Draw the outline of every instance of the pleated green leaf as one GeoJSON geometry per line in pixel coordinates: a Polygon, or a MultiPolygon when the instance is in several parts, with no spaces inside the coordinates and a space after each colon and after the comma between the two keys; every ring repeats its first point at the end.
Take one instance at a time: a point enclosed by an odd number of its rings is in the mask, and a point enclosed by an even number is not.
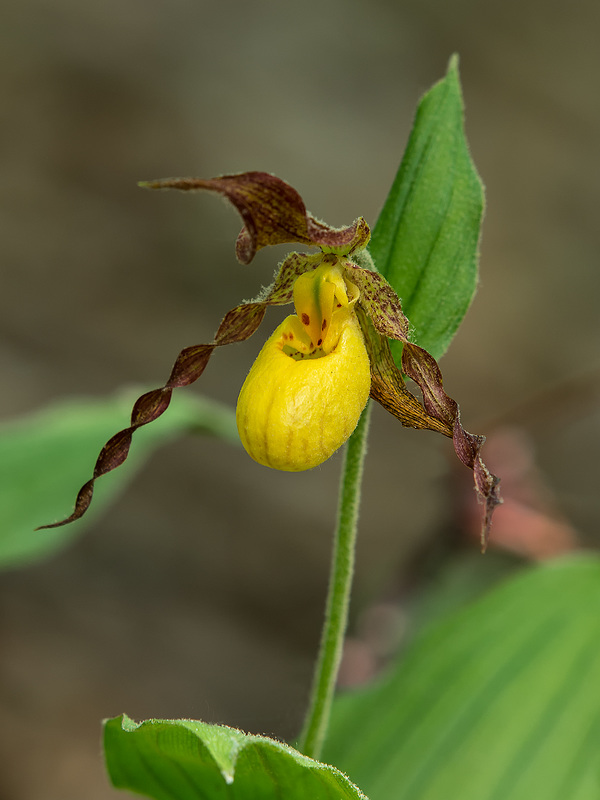
{"type": "Polygon", "coordinates": [[[239,730],[190,720],[152,720],[136,723],[124,715],[105,722],[104,743],[108,773],[114,787],[132,791],[157,800],[282,800],[365,800],[365,796],[337,769],[310,759],[287,745],[265,737],[245,734],[239,730]]]}
{"type": "Polygon", "coordinates": [[[335,706],[325,757],[356,780],[372,800],[595,800],[600,797],[600,559],[581,557],[525,571],[422,635],[385,679],[369,689],[340,697],[335,706]]]}
{"type": "Polygon", "coordinates": [[[36,527],[64,517],[72,507],[79,487],[91,474],[97,453],[110,435],[127,424],[134,394],[127,392],[105,400],[69,399],[30,416],[4,423],[0,428],[0,567],[14,567],[48,555],[85,530],[87,526],[125,487],[136,471],[159,445],[187,430],[202,430],[238,443],[234,411],[204,398],[185,396],[174,398],[169,414],[148,429],[141,429],[136,435],[136,445],[132,450],[131,465],[110,476],[97,488],[93,510],[89,517],[65,527],[35,531],[36,527]]]}
{"type": "MultiPolygon", "coordinates": [[[[468,308],[476,288],[478,247],[484,204],[483,187],[470,156],[464,131],[463,108],[457,56],[450,60],[447,75],[424,96],[419,104],[408,144],[395,180],[374,229],[369,249],[379,272],[385,276],[401,298],[403,309],[414,330],[413,341],[438,358],[445,352],[468,308]]],[[[391,348],[400,367],[401,343],[393,342],[391,348]]]]}

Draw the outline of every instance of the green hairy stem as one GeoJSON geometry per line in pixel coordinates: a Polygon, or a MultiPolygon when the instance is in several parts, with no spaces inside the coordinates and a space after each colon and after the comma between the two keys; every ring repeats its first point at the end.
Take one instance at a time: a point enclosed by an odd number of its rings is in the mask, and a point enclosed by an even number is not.
{"type": "Polygon", "coordinates": [[[337,519],[326,609],[319,653],[314,675],[309,706],[303,729],[298,741],[298,750],[318,760],[325,740],[347,625],[354,566],[361,485],[370,415],[370,400],[364,409],[357,426],[346,446],[340,489],[337,519]]]}

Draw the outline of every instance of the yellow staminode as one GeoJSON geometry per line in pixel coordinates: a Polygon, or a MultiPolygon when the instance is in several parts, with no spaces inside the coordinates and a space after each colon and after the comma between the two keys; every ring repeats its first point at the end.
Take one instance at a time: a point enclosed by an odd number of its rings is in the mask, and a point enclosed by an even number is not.
{"type": "Polygon", "coordinates": [[[369,396],[370,386],[370,366],[363,335],[352,307],[358,296],[355,286],[345,282],[340,267],[325,265],[298,278],[293,290],[297,314],[287,317],[266,342],[249,373],[239,395],[236,416],[241,441],[252,458],[263,465],[286,471],[302,471],[323,463],[345,442],[353,431],[369,396]]]}

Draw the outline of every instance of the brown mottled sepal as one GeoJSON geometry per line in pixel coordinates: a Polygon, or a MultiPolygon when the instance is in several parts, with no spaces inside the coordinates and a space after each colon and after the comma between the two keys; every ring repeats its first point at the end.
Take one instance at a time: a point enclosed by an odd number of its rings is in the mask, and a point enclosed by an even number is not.
{"type": "Polygon", "coordinates": [[[196,191],[203,190],[216,192],[231,202],[241,215],[244,224],[236,243],[236,256],[242,264],[249,264],[258,250],[268,245],[288,243],[299,243],[329,249],[339,254],[349,254],[366,245],[370,236],[370,230],[364,219],[360,218],[349,227],[336,229],[316,219],[308,212],[299,193],[286,182],[268,173],[254,171],[209,179],[191,178],[171,178],[139,183],[142,187],[154,189],[176,189],[184,191],[196,191]]]}

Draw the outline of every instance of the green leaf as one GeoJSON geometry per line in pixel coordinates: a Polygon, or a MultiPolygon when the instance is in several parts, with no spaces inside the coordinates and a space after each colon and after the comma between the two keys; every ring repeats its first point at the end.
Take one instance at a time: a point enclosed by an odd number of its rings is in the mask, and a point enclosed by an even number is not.
{"type": "Polygon", "coordinates": [[[110,436],[127,425],[134,395],[129,391],[107,400],[70,399],[27,417],[0,425],[0,567],[16,566],[50,554],[85,529],[94,516],[114,500],[144,461],[163,442],[187,430],[203,430],[238,443],[234,412],[212,401],[190,395],[175,398],[167,414],[148,429],[144,428],[137,432],[131,459],[133,468],[125,468],[110,476],[99,485],[92,515],[70,526],[39,531],[33,530],[38,526],[63,517],[73,505],[79,487],[91,474],[97,454],[110,436]]]}
{"type": "Polygon", "coordinates": [[[600,559],[579,557],[527,570],[492,590],[488,595],[424,633],[387,677],[369,689],[340,697],[335,706],[325,758],[347,772],[375,800],[538,800],[596,800],[600,795],[600,559]]]}
{"type": "Polygon", "coordinates": [[[365,796],[336,768],[312,760],[285,744],[262,736],[247,735],[236,729],[189,720],[152,720],[136,723],[124,715],[105,722],[104,743],[108,774],[114,786],[160,800],[225,800],[230,797],[239,800],[280,800],[364,800],[365,796]]]}
{"type": "MultiPolygon", "coordinates": [[[[484,204],[483,187],[470,157],[464,131],[462,99],[457,60],[455,55],[450,61],[447,75],[424,96],[419,105],[403,160],[374,230],[369,248],[377,268],[388,280],[401,298],[404,311],[414,329],[414,342],[428,351],[437,359],[445,352],[469,306],[476,289],[478,246],[484,204]]],[[[396,362],[400,366],[401,343],[393,342],[392,348],[396,362]]]]}

